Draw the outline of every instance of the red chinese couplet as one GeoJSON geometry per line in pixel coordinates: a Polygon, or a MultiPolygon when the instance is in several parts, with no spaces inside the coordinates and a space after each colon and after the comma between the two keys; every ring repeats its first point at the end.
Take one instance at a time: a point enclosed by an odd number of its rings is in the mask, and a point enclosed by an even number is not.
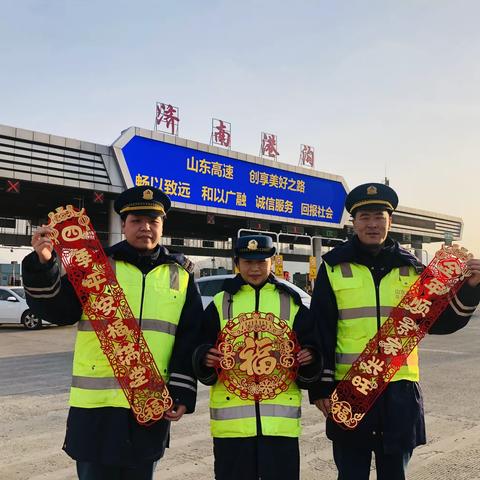
{"type": "Polygon", "coordinates": [[[466,262],[473,256],[466,250],[455,245],[450,247],[446,246],[439,250],[432,261],[402,299],[397,307],[393,308],[389,316],[375,336],[370,341],[331,395],[331,415],[334,421],[346,429],[355,429],[368,411],[406,360],[409,355],[422,339],[447,306],[450,300],[460,288],[469,274],[466,262]]]}
{"type": "Polygon", "coordinates": [[[162,418],[166,410],[170,409],[173,403],[168,390],[134,316],[97,237],[83,208],[77,211],[71,204],[49,213],[49,225],[53,230],[51,237],[57,254],[61,261],[80,301],[84,312],[96,332],[103,352],[107,358],[138,423],[146,425],[150,425],[162,418]]]}

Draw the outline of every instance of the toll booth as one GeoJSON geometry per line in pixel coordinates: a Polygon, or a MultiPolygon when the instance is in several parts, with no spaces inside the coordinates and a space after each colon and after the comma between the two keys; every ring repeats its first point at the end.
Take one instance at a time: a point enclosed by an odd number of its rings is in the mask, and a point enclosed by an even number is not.
{"type": "MultiPolygon", "coordinates": [[[[30,245],[31,232],[38,226],[48,222],[48,213],[63,205],[71,204],[78,208],[85,208],[102,243],[108,245],[121,240],[121,223],[113,208],[114,199],[123,190],[134,185],[148,185],[152,188],[160,188],[170,196],[172,204],[164,229],[164,242],[166,246],[192,257],[197,265],[196,273],[211,271],[232,271],[232,250],[236,237],[253,231],[272,235],[285,265],[284,269],[294,279],[308,272],[311,257],[317,257],[353,234],[351,224],[343,206],[348,187],[342,176],[283,163],[153,131],[132,127],[122,132],[111,146],[8,126],[0,125],[0,245],[17,247],[30,245]]],[[[461,239],[463,224],[461,218],[400,206],[393,216],[392,235],[401,243],[419,251],[430,242],[457,241],[461,239]]]]}

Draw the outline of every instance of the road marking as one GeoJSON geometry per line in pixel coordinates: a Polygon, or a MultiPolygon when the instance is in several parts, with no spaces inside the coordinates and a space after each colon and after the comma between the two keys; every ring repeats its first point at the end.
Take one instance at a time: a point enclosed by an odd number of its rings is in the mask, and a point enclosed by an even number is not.
{"type": "Polygon", "coordinates": [[[423,352],[442,353],[450,354],[455,355],[464,355],[467,353],[465,352],[461,352],[449,350],[436,349],[424,348],[420,347],[420,351],[423,352]]]}

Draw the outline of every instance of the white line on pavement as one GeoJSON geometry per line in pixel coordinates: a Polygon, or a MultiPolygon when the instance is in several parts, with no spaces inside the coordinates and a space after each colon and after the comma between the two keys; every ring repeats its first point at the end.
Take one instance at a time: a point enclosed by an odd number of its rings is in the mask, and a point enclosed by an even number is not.
{"type": "Polygon", "coordinates": [[[464,355],[467,353],[465,352],[461,352],[449,350],[436,349],[424,348],[420,347],[420,350],[423,352],[442,353],[450,354],[455,355],[464,355]]]}

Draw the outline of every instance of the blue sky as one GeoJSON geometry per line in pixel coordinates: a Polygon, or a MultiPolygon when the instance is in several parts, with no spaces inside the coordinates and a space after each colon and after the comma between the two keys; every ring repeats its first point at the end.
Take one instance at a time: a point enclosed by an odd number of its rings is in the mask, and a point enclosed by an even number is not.
{"type": "Polygon", "coordinates": [[[477,224],[480,135],[480,32],[478,28],[479,1],[428,0],[234,1],[79,1],[63,0],[23,1],[3,0],[0,21],[0,123],[108,144],[112,143],[122,130],[131,125],[152,128],[155,100],[166,101],[180,107],[181,119],[180,136],[208,143],[212,116],[232,122],[233,149],[257,155],[261,130],[278,134],[281,162],[297,164],[300,143],[315,145],[317,169],[344,176],[351,189],[358,183],[382,180],[386,172],[403,205],[460,216],[465,220],[464,246],[480,255],[480,229],[477,224]]]}

